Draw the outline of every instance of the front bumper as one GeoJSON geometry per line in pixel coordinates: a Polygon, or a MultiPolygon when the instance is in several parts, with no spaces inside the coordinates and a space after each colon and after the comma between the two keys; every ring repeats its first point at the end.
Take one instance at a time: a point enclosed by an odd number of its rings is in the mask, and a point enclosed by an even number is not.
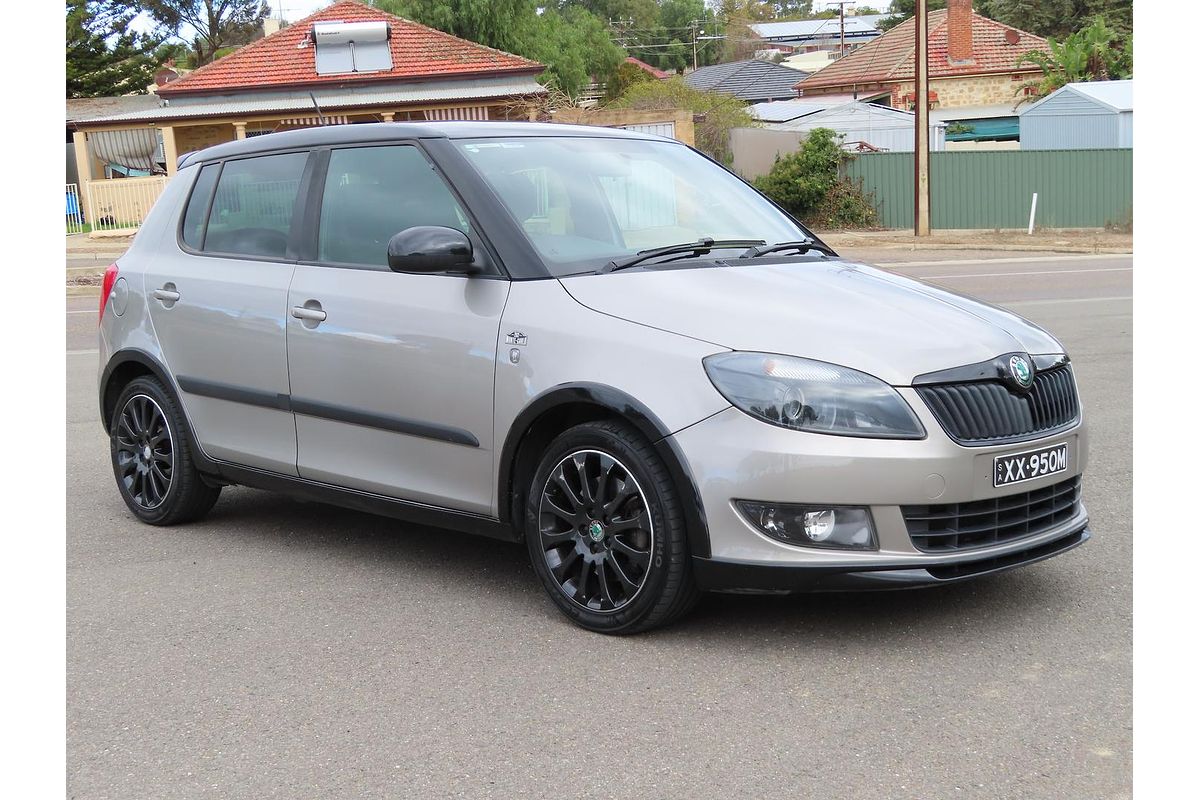
{"type": "Polygon", "coordinates": [[[923,423],[928,435],[924,440],[861,439],[791,431],[772,426],[731,407],[674,435],[673,439],[691,471],[702,502],[708,529],[709,553],[696,552],[695,573],[704,589],[783,591],[890,588],[938,584],[1017,567],[1065,552],[1089,539],[1086,511],[1081,503],[1072,517],[1019,539],[951,552],[928,553],[914,547],[901,508],[906,505],[969,503],[1039,489],[1081,475],[1087,464],[1087,431],[1084,423],[1037,441],[998,446],[965,447],[950,440],[912,389],[899,389],[923,423]],[[762,533],[736,510],[735,499],[777,503],[864,506],[870,509],[879,549],[858,551],[810,548],[781,542],[762,533]],[[1060,442],[1067,443],[1069,467],[1065,472],[997,489],[992,484],[994,457],[1060,442]]]}
{"type": "Polygon", "coordinates": [[[876,566],[863,570],[853,566],[841,567],[820,566],[814,567],[755,564],[693,558],[693,573],[701,590],[747,593],[782,593],[836,591],[869,591],[911,589],[952,583],[1001,572],[1047,559],[1077,547],[1087,541],[1092,533],[1085,526],[1051,541],[1002,555],[982,558],[957,557],[921,567],[905,565],[876,566]]]}

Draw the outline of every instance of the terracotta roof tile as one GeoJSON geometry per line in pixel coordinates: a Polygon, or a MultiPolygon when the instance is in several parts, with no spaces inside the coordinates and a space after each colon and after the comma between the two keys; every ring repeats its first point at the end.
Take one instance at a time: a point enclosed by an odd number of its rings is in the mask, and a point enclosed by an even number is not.
{"type": "MultiPolygon", "coordinates": [[[[982,73],[1016,71],[1019,58],[1026,52],[1035,51],[1049,52],[1048,42],[1040,37],[1011,27],[973,12],[972,19],[972,37],[973,63],[951,65],[947,56],[948,40],[947,10],[930,12],[928,17],[929,65],[931,79],[982,73]],[[1010,31],[1015,32],[1016,44],[1009,44],[1010,31]]],[[[911,18],[797,84],[801,91],[813,88],[870,84],[914,79],[915,19],[911,18]]],[[[1028,63],[1018,68],[1022,71],[1035,71],[1035,67],[1028,63]]]]}
{"type": "Polygon", "coordinates": [[[350,0],[342,0],[309,16],[160,88],[158,93],[164,97],[192,94],[284,88],[298,86],[388,81],[487,74],[538,73],[545,69],[544,64],[474,43],[350,0]],[[315,49],[312,45],[300,46],[312,29],[312,24],[321,21],[387,21],[391,27],[390,41],[393,69],[384,72],[318,75],[315,66],[315,49]]]}

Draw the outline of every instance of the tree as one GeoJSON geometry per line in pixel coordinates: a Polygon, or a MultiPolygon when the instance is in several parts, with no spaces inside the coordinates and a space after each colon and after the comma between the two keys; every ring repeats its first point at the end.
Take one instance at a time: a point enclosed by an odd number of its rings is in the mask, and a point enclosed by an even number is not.
{"type": "Polygon", "coordinates": [[[729,164],[733,161],[728,132],[735,127],[751,127],[756,124],[746,109],[746,105],[732,96],[716,92],[698,90],[688,85],[680,77],[636,83],[619,99],[609,107],[639,110],[688,109],[696,116],[695,138],[697,148],[723,163],[729,164]]]}
{"type": "Polygon", "coordinates": [[[551,81],[570,96],[577,96],[593,79],[602,83],[610,82],[624,60],[625,52],[615,44],[605,26],[592,14],[582,8],[575,7],[557,11],[546,9],[541,15],[534,15],[522,41],[517,42],[514,52],[548,65],[544,80],[551,81]]]}
{"type": "Polygon", "coordinates": [[[1101,18],[1097,18],[1086,28],[1068,36],[1060,42],[1053,37],[1048,40],[1050,52],[1033,51],[1023,55],[1017,64],[1032,63],[1044,73],[1039,79],[1023,84],[1019,90],[1027,92],[1021,102],[1043,97],[1069,83],[1075,82],[1129,78],[1132,74],[1132,59],[1131,40],[1125,40],[1101,18]]]}
{"type": "MultiPolygon", "coordinates": [[[[1062,38],[1087,26],[1098,16],[1103,16],[1120,35],[1127,36],[1132,32],[1132,0],[974,0],[973,7],[977,13],[1024,31],[1043,37],[1053,36],[1062,38]]],[[[892,16],[880,21],[879,27],[885,31],[914,15],[915,0],[893,0],[891,6],[892,16]]],[[[946,7],[946,0],[929,0],[928,7],[931,12],[946,7]]]]}
{"type": "MultiPolygon", "coordinates": [[[[915,15],[915,0],[892,0],[890,8],[892,16],[879,20],[878,26],[881,31],[887,31],[915,15]]],[[[946,0],[928,0],[928,10],[932,11],[946,8],[946,0]]]]}
{"type": "Polygon", "coordinates": [[[616,45],[602,22],[579,3],[544,7],[541,14],[537,13],[535,0],[373,0],[372,4],[383,10],[474,42],[536,60],[548,66],[541,80],[553,83],[568,95],[577,95],[593,78],[606,82],[624,59],[624,52],[616,45]]]}
{"type": "Polygon", "coordinates": [[[145,92],[154,79],[154,73],[161,62],[155,53],[158,42],[155,38],[137,34],[128,28],[135,13],[109,2],[93,2],[89,0],[66,0],[66,96],[72,98],[112,96],[145,92]]]}
{"type": "Polygon", "coordinates": [[[605,102],[612,102],[623,96],[630,87],[637,83],[658,80],[642,68],[632,63],[621,63],[607,83],[605,97],[605,102]]]}
{"type": "Polygon", "coordinates": [[[135,6],[149,15],[168,36],[180,38],[185,30],[195,31],[190,43],[193,54],[193,62],[197,67],[209,63],[219,56],[217,51],[246,44],[261,36],[264,21],[270,16],[271,10],[265,0],[134,0],[125,4],[135,6]]]}

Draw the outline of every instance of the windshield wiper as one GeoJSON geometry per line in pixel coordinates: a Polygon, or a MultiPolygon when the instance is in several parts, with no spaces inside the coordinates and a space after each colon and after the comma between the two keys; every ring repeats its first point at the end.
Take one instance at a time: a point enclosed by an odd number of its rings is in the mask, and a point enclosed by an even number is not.
{"type": "Polygon", "coordinates": [[[776,244],[751,247],[740,255],[738,259],[747,259],[754,258],[772,253],[793,250],[798,251],[802,254],[814,249],[831,256],[837,255],[832,249],[812,239],[804,239],[795,241],[775,243],[776,244]]]}
{"type": "Polygon", "coordinates": [[[614,260],[609,262],[598,271],[602,274],[611,272],[633,266],[659,256],[681,254],[690,254],[694,256],[705,255],[718,248],[735,248],[760,246],[765,244],[765,240],[715,240],[710,237],[703,237],[695,242],[677,244],[640,251],[633,256],[620,260],[614,260]]]}

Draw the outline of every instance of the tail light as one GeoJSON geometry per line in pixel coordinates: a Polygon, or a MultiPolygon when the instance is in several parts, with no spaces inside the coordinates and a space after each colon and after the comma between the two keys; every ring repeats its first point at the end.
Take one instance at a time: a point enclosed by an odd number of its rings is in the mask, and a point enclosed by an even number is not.
{"type": "Polygon", "coordinates": [[[116,281],[118,277],[119,268],[117,263],[113,263],[107,267],[103,280],[99,311],[99,319],[102,320],[104,312],[116,281]]]}

